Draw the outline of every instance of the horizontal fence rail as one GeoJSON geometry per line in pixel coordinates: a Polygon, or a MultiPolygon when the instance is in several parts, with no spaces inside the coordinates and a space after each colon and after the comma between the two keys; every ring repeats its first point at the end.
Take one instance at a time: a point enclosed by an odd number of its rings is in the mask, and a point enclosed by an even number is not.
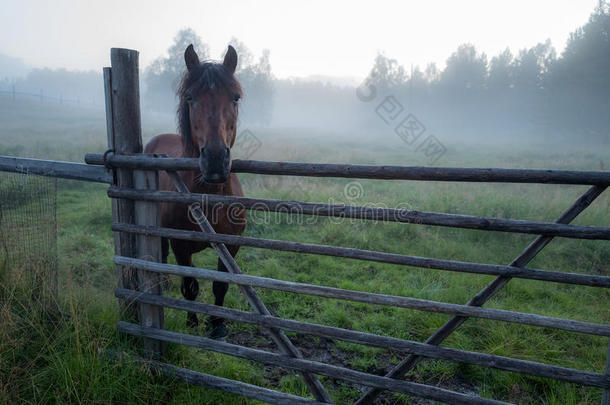
{"type": "Polygon", "coordinates": [[[447,303],[406,297],[372,293],[299,283],[249,275],[225,273],[212,270],[176,265],[160,263],[119,256],[115,256],[114,263],[123,266],[160,273],[191,277],[255,287],[259,287],[295,293],[357,302],[419,310],[423,311],[497,320],[513,323],[552,328],[574,332],[610,337],[610,325],[599,324],[510,311],[447,303]]]}
{"type": "Polygon", "coordinates": [[[169,308],[200,313],[236,321],[267,327],[279,328],[288,331],[307,334],[354,343],[382,348],[407,354],[415,354],[432,358],[454,361],[515,372],[519,372],[537,376],[590,386],[610,388],[610,377],[604,375],[591,372],[500,356],[456,349],[440,347],[434,345],[329,326],[280,318],[272,316],[266,316],[204,303],[183,300],[118,288],[114,291],[116,297],[169,308]]]}
{"type": "Polygon", "coordinates": [[[421,397],[453,404],[461,404],[465,405],[478,404],[484,405],[499,404],[507,405],[506,402],[498,401],[455,392],[440,388],[422,384],[397,380],[318,362],[299,358],[291,358],[287,356],[206,338],[137,325],[126,322],[118,322],[118,330],[132,335],[151,338],[166,342],[186,345],[246,359],[304,372],[314,373],[355,383],[421,397]]]}
{"type": "Polygon", "coordinates": [[[184,382],[218,390],[229,393],[259,400],[264,402],[281,405],[322,405],[327,403],[320,402],[254,385],[230,379],[215,376],[175,366],[170,364],[107,350],[105,350],[101,353],[106,357],[122,361],[131,362],[165,374],[169,377],[172,377],[184,382]]]}
{"type": "Polygon", "coordinates": [[[124,223],[113,223],[112,231],[133,233],[151,236],[157,236],[175,239],[226,244],[300,253],[321,255],[392,264],[477,274],[497,275],[536,280],[588,286],[610,288],[610,277],[584,274],[550,271],[510,266],[486,264],[429,258],[391,253],[325,245],[247,237],[237,235],[213,234],[169,228],[128,224],[124,223]]]}
{"type": "MultiPolygon", "coordinates": [[[[358,178],[365,179],[439,181],[525,183],[597,185],[610,185],[610,171],[590,171],[535,169],[471,168],[404,166],[387,166],[340,164],[305,163],[244,160],[232,160],[231,171],[235,173],[243,173],[316,177],[358,178]]],[[[195,158],[179,158],[155,157],[144,155],[131,156],[119,155],[109,155],[106,162],[112,166],[139,169],[162,170],[199,170],[199,160],[195,158]]],[[[104,165],[103,154],[86,154],[85,161],[91,165],[104,165]]]]}
{"type": "Polygon", "coordinates": [[[112,184],[113,178],[111,171],[104,167],[95,166],[79,163],[16,157],[6,156],[0,156],[0,171],[44,176],[68,179],[103,183],[112,184]]]}
{"type": "Polygon", "coordinates": [[[510,232],[530,234],[539,234],[572,238],[610,240],[610,227],[582,226],[477,216],[426,212],[412,210],[330,204],[240,197],[211,194],[203,194],[166,191],[152,191],[112,187],[108,187],[108,195],[113,198],[119,198],[160,202],[169,202],[189,204],[199,203],[204,206],[223,205],[258,211],[305,215],[312,215],[406,223],[492,231],[510,232]]]}
{"type": "Polygon", "coordinates": [[[58,96],[52,96],[46,95],[42,90],[37,93],[17,91],[14,88],[10,90],[0,90],[0,95],[7,96],[14,101],[16,98],[23,99],[28,99],[32,100],[35,99],[40,102],[52,102],[62,104],[70,104],[80,106],[86,105],[87,106],[101,106],[102,102],[96,102],[94,98],[89,97],[81,98],[80,97],[74,98],[65,98],[60,92],[58,96]]]}

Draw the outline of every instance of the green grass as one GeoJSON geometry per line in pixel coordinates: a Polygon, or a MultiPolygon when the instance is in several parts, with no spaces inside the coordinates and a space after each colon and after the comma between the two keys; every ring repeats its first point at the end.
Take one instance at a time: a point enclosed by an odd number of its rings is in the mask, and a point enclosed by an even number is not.
{"type": "MultiPolygon", "coordinates": [[[[73,316],[54,323],[46,320],[27,297],[28,286],[18,276],[3,281],[0,308],[3,326],[0,330],[0,401],[6,403],[253,403],[245,399],[169,380],[127,363],[110,362],[100,357],[99,348],[137,353],[137,341],[117,333],[118,307],[112,293],[117,275],[111,260],[113,253],[110,204],[104,186],[61,180],[58,197],[58,241],[60,256],[60,307],[73,316]]],[[[239,175],[247,196],[408,208],[430,211],[552,221],[587,188],[578,186],[397,182],[357,180],[360,195],[348,198],[344,190],[354,181],[337,179],[270,178],[265,176],[239,175]]],[[[426,226],[351,220],[296,218],[283,215],[249,213],[246,235],[486,263],[508,264],[532,240],[533,236],[426,226]]],[[[363,291],[407,296],[463,304],[490,281],[490,277],[243,247],[236,260],[248,274],[363,291]]],[[[589,370],[603,373],[608,339],[479,319],[470,319],[445,342],[446,346],[589,370]]],[[[105,140],[102,112],[92,113],[82,121],[65,107],[50,111],[39,106],[28,112],[1,107],[0,153],[77,160],[86,152],[103,152],[105,140]],[[33,120],[40,115],[53,124],[33,120]]],[[[261,290],[262,301],[278,316],[408,339],[423,341],[450,317],[444,315],[261,290]]],[[[479,367],[434,360],[421,362],[409,379],[519,403],[564,404],[599,403],[602,390],[479,367]]],[[[252,159],[416,165],[425,163],[425,158],[391,139],[391,134],[378,134],[379,143],[319,134],[288,138],[279,131],[252,129],[264,145],[252,159]]],[[[526,280],[513,280],[485,306],[602,323],[610,322],[609,294],[607,290],[526,280]]],[[[475,146],[446,141],[448,151],[439,164],[453,166],[535,167],[597,169],[610,161],[607,149],[565,148],[536,145],[475,146]]],[[[293,373],[234,358],[170,344],[167,361],[188,368],[306,396],[308,390],[293,373]]],[[[610,245],[606,242],[556,238],[528,267],[609,276],[610,245]]],[[[309,357],[380,374],[401,360],[400,354],[358,345],[291,334],[309,357]]],[[[606,192],[573,223],[584,225],[608,225],[610,199],[606,192]]],[[[230,336],[269,350],[273,347],[254,326],[229,323],[230,336]]],[[[353,385],[323,378],[337,404],[353,401],[359,394],[353,385]]],[[[185,313],[167,309],[166,322],[169,330],[188,332],[184,325],[185,313]]],[[[230,287],[225,306],[246,310],[250,308],[234,286],[230,287]]],[[[215,269],[217,260],[212,251],[196,255],[195,265],[215,269]]],[[[200,301],[213,302],[211,282],[201,282],[200,301]]],[[[402,395],[384,394],[384,402],[407,403],[410,399],[402,395]]],[[[178,278],[166,294],[180,298],[178,278]]],[[[172,128],[145,128],[146,137],[172,128]]]]}

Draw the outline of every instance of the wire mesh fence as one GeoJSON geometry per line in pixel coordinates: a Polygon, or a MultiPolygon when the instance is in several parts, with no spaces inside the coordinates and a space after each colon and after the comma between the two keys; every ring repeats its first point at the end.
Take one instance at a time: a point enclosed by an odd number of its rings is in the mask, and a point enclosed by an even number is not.
{"type": "Polygon", "coordinates": [[[58,284],[57,267],[57,222],[56,218],[57,202],[57,179],[32,175],[0,172],[0,280],[2,293],[6,293],[7,288],[19,286],[31,294],[32,302],[38,302],[48,309],[55,309],[57,305],[58,284]]]}

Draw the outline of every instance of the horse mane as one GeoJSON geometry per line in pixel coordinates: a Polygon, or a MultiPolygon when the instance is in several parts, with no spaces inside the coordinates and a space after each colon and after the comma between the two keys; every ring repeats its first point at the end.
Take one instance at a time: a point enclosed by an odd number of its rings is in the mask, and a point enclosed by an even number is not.
{"type": "Polygon", "coordinates": [[[196,98],[201,92],[206,90],[215,91],[226,89],[228,91],[241,95],[242,91],[239,83],[232,73],[222,63],[210,62],[202,62],[198,67],[186,71],[183,76],[177,91],[179,102],[177,114],[178,116],[179,132],[182,139],[183,151],[184,156],[194,157],[199,155],[199,151],[195,147],[192,137],[189,113],[189,106],[187,100],[187,94],[190,90],[192,96],[196,98]]]}

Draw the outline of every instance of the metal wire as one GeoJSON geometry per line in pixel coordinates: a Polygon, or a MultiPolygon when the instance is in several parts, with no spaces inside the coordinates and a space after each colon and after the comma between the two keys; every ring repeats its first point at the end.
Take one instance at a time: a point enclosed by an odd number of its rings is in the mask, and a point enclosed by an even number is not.
{"type": "Polygon", "coordinates": [[[31,292],[33,301],[38,301],[47,306],[56,306],[58,293],[57,256],[57,179],[33,175],[0,172],[0,251],[0,261],[3,265],[1,279],[7,281],[19,280],[26,289],[31,292]]]}

